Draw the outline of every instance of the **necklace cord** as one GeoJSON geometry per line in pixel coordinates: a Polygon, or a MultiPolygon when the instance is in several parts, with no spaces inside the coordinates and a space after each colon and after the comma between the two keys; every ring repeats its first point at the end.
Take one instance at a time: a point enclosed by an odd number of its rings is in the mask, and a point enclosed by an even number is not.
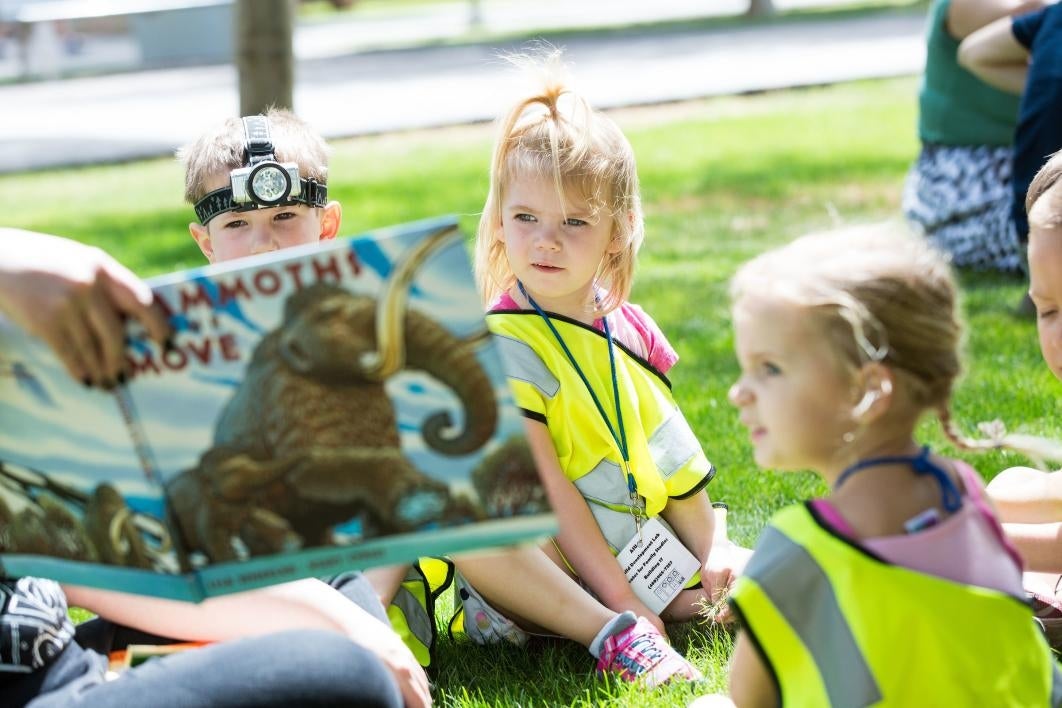
{"type": "Polygon", "coordinates": [[[603,318],[604,331],[608,344],[610,370],[614,396],[618,431],[613,426],[599,398],[563,338],[550,318],[527,292],[522,283],[518,281],[517,285],[521,293],[547,325],[585,386],[610,433],[619,448],[623,460],[627,467],[625,471],[628,490],[633,499],[637,494],[637,483],[629,467],[629,455],[620,402],[614,351],[614,345],[607,318],[603,318]]]}
{"type": "Polygon", "coordinates": [[[925,445],[917,455],[881,456],[860,461],[844,469],[832,486],[835,493],[845,481],[855,473],[870,467],[894,464],[907,464],[919,475],[930,475],[935,478],[941,489],[942,505],[947,512],[953,513],[961,508],[962,504],[961,494],[949,475],[939,466],[933,463],[929,457],[930,449],[925,445]]]}

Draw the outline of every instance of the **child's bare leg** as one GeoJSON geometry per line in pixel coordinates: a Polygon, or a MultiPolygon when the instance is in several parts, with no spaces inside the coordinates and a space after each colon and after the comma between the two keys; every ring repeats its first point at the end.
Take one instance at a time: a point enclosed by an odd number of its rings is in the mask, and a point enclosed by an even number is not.
{"type": "Polygon", "coordinates": [[[1005,533],[1015,546],[1024,559],[1027,570],[1058,574],[1062,572],[1062,521],[1054,523],[1040,523],[1036,524],[1008,523],[1003,524],[1005,533]]]}
{"type": "Polygon", "coordinates": [[[1062,521],[1062,471],[1049,473],[1025,467],[1016,467],[1005,470],[995,477],[987,486],[987,491],[999,514],[1002,521],[1021,524],[1048,524],[1062,521]]]}
{"type": "Polygon", "coordinates": [[[641,681],[645,687],[651,688],[671,680],[698,680],[702,674],[670,646],[662,632],[632,611],[616,612],[601,604],[548,556],[541,547],[524,547],[454,559],[460,572],[482,598],[528,631],[542,630],[578,641],[598,660],[597,670],[616,675],[628,681],[641,681]]]}
{"type": "Polygon", "coordinates": [[[1062,576],[1058,573],[1026,572],[1023,577],[1023,583],[1027,591],[1031,591],[1046,597],[1056,597],[1062,602],[1062,576]]]}
{"type": "Polygon", "coordinates": [[[453,558],[457,568],[485,599],[527,631],[543,631],[567,637],[588,647],[604,626],[615,617],[615,613],[598,602],[546,556],[542,549],[537,547],[521,547],[507,550],[453,558]]]}
{"type": "Polygon", "coordinates": [[[363,571],[363,573],[376,592],[383,606],[387,607],[393,600],[410,567],[408,563],[374,568],[363,571]]]}
{"type": "Polygon", "coordinates": [[[696,619],[707,619],[710,615],[706,612],[712,605],[707,592],[703,587],[696,587],[680,591],[661,614],[661,618],[668,623],[677,623],[686,622],[696,619]]]}

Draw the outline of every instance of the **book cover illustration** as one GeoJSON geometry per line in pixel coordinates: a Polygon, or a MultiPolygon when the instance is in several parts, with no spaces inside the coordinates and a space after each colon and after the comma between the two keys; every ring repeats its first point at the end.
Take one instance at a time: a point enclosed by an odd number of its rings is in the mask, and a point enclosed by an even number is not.
{"type": "Polygon", "coordinates": [[[129,337],[130,380],[111,394],[73,383],[45,345],[9,327],[0,330],[0,568],[6,576],[42,574],[66,582],[190,599],[309,576],[524,540],[555,529],[496,350],[488,333],[456,221],[444,218],[174,274],[150,282],[177,331],[174,348],[160,349],[133,328],[129,337]]]}

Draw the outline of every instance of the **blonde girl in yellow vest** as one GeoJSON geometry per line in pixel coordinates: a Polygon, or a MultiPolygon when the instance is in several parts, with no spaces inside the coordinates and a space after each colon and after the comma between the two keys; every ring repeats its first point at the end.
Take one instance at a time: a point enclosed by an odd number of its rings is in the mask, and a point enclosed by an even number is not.
{"type": "MultiPolygon", "coordinates": [[[[704,488],[715,472],[674,401],[665,371],[678,359],[653,320],[628,301],[637,252],[643,239],[643,221],[635,162],[631,146],[617,126],[567,87],[557,52],[529,62],[539,72],[540,84],[503,117],[491,164],[491,183],[476,238],[476,276],[489,310],[487,321],[500,344],[516,402],[525,414],[530,446],[559,523],[559,533],[543,550],[556,566],[580,584],[583,593],[614,611],[638,618],[636,626],[664,631],[664,620],[688,621],[729,586],[741,552],[724,539],[713,548],[714,521],[712,504],[704,488]],[[628,573],[642,575],[640,589],[628,582],[628,573]],[[674,550],[676,561],[660,544],[674,550]]],[[[460,562],[459,592],[466,603],[465,629],[469,629],[469,598],[474,611],[491,606],[521,629],[535,629],[526,616],[506,609],[532,591],[519,577],[468,575],[460,562]]]]}
{"type": "MultiPolygon", "coordinates": [[[[531,634],[559,636],[582,642],[597,659],[597,671],[650,687],[672,680],[696,680],[702,675],[668,644],[662,619],[636,597],[583,495],[565,475],[567,468],[581,468],[580,480],[592,482],[598,513],[609,517],[610,530],[635,535],[636,527],[667,504],[675,510],[671,525],[704,566],[714,533],[712,506],[702,488],[714,472],[675,405],[663,375],[648,362],[664,352],[665,339],[634,341],[631,322],[612,318],[619,330],[612,345],[591,326],[594,320],[625,305],[642,225],[631,146],[613,124],[570,93],[555,78],[558,56],[528,60],[529,66],[546,71],[541,91],[522,101],[503,118],[492,165],[490,190],[477,236],[477,276],[490,305],[503,291],[519,299],[519,305],[487,315],[500,344],[516,402],[528,414],[528,440],[561,529],[556,544],[455,556],[458,610],[448,629],[479,644],[525,644],[531,634]],[[623,438],[637,465],[635,484],[642,494],[634,500],[620,471],[621,452],[550,328],[555,326],[608,412],[615,416],[616,390],[622,394],[623,438]],[[656,421],[655,459],[641,422],[647,415],[656,421]],[[653,459],[665,460],[668,478],[660,477],[653,459]],[[563,439],[565,464],[561,463],[553,434],[563,439]],[[668,502],[669,493],[688,495],[688,502],[668,502]],[[616,384],[613,388],[609,353],[615,362],[616,384]],[[541,317],[530,304],[532,298],[544,310],[541,317]]],[[[707,592],[700,584],[676,603],[676,619],[688,618],[707,592]]],[[[731,575],[726,567],[702,574],[703,584],[725,586],[731,575]]]]}
{"type": "Polygon", "coordinates": [[[891,227],[865,228],[804,237],[742,266],[732,282],[735,346],[742,374],[729,393],[750,436],[756,462],[765,469],[816,470],[832,490],[828,497],[781,510],[765,530],[730,600],[744,627],[735,644],[730,677],[731,698],[737,706],[1062,706],[1062,675],[1034,621],[1021,586],[1021,559],[1004,536],[978,476],[966,463],[934,453],[914,440],[915,425],[926,412],[937,415],[950,439],[964,448],[978,445],[959,436],[950,419],[950,396],[960,370],[956,291],[947,262],[923,242],[891,227]]]}

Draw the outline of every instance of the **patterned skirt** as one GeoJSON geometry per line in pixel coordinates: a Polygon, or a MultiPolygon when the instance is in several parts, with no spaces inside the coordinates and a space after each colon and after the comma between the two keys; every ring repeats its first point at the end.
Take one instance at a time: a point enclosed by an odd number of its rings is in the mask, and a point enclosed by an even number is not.
{"type": "Polygon", "coordinates": [[[1011,213],[1011,186],[1012,150],[1008,147],[968,146],[949,146],[926,143],[906,179],[903,197],[903,214],[915,230],[921,233],[938,249],[950,255],[955,266],[981,270],[994,270],[1016,273],[1021,272],[1023,261],[1011,213]]]}

